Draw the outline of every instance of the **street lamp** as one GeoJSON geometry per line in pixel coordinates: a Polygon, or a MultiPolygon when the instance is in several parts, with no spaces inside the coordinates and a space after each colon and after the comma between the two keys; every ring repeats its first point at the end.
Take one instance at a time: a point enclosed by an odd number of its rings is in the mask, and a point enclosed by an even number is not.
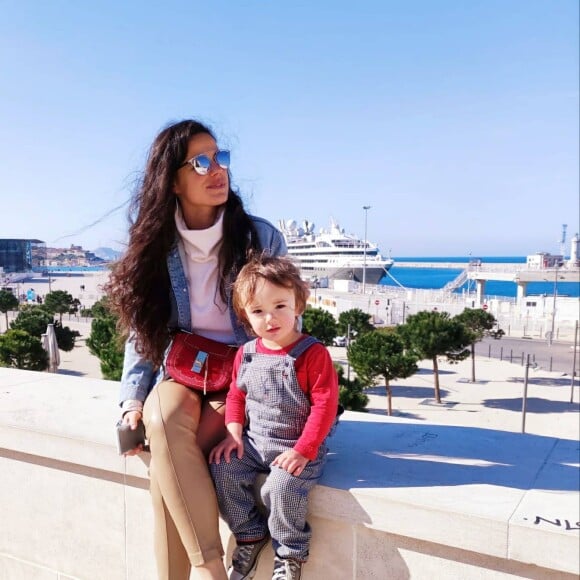
{"type": "Polygon", "coordinates": [[[367,238],[367,221],[368,211],[372,206],[363,206],[363,210],[365,211],[364,237],[364,246],[363,250],[364,254],[363,263],[363,280],[362,285],[363,283],[362,290],[363,294],[366,294],[366,272],[367,238]]]}
{"type": "MultiPolygon", "coordinates": [[[[551,320],[551,329],[548,335],[548,345],[552,346],[555,328],[556,306],[557,293],[558,273],[558,266],[556,266],[554,270],[553,295],[553,304],[551,320]]],[[[547,281],[547,279],[543,279],[547,281]]]]}

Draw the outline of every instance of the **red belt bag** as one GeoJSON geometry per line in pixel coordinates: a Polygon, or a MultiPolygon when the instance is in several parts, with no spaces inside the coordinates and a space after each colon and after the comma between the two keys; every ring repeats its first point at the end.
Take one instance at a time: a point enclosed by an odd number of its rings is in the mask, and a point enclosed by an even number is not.
{"type": "Polygon", "coordinates": [[[165,363],[167,374],[176,381],[184,385],[205,392],[215,392],[227,388],[231,382],[234,360],[237,350],[237,346],[228,345],[194,334],[180,331],[175,334],[165,363]]]}

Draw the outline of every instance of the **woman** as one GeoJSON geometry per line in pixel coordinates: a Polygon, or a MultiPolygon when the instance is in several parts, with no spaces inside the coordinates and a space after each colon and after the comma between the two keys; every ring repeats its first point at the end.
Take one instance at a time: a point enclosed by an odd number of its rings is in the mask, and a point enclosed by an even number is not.
{"type": "MultiPolygon", "coordinates": [[[[241,345],[249,339],[231,306],[230,285],[252,250],[265,250],[274,255],[286,254],[286,246],[280,233],[268,221],[246,214],[240,197],[231,189],[229,170],[229,152],[220,150],[210,129],[197,121],[187,120],[168,126],[156,137],[149,154],[142,182],[133,200],[131,212],[134,217],[125,254],[115,266],[106,289],[112,305],[128,335],[121,386],[122,419],[134,429],[142,417],[151,451],[150,483],[155,525],[155,548],[159,579],[186,580],[193,565],[200,579],[226,579],[218,524],[218,508],[206,458],[213,446],[225,436],[223,415],[226,390],[207,394],[184,386],[164,376],[164,363],[173,331],[179,329],[224,343],[241,345]]],[[[142,452],[141,446],[128,454],[142,452]]]]}

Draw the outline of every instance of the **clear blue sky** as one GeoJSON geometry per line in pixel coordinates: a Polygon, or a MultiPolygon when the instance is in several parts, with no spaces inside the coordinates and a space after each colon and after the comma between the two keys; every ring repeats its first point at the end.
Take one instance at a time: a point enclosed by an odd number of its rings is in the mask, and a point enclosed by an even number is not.
{"type": "Polygon", "coordinates": [[[154,135],[169,121],[195,116],[213,125],[222,146],[232,149],[232,175],[250,210],[271,220],[307,218],[318,226],[327,226],[332,215],[346,231],[364,235],[364,205],[368,205],[368,237],[393,256],[525,255],[538,251],[557,253],[562,223],[568,223],[568,241],[579,227],[579,0],[397,0],[189,1],[101,0],[97,2],[0,0],[0,237],[39,238],[54,246],[120,247],[126,238],[126,210],[115,211],[95,227],[86,227],[126,200],[154,135]]]}

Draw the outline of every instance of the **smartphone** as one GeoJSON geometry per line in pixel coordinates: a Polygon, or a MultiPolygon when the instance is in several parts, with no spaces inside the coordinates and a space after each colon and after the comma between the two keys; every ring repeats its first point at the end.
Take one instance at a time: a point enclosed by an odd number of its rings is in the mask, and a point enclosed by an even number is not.
{"type": "Polygon", "coordinates": [[[139,420],[136,430],[131,429],[129,424],[125,423],[121,420],[119,420],[116,425],[117,443],[117,449],[120,456],[129,451],[136,448],[140,444],[142,444],[145,451],[150,450],[146,444],[145,429],[142,420],[139,420]]]}

